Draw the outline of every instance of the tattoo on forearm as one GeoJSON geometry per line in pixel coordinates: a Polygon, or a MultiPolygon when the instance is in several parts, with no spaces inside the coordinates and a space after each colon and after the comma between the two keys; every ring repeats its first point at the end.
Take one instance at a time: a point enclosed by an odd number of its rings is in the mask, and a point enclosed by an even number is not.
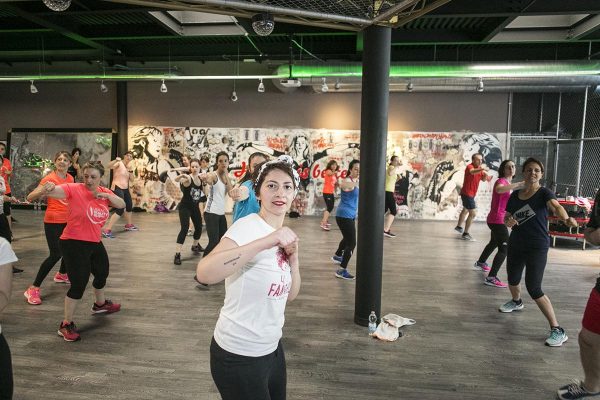
{"type": "Polygon", "coordinates": [[[224,261],[224,265],[233,264],[233,266],[237,265],[237,261],[241,258],[241,254],[238,254],[238,256],[229,260],[225,262],[224,261]]]}

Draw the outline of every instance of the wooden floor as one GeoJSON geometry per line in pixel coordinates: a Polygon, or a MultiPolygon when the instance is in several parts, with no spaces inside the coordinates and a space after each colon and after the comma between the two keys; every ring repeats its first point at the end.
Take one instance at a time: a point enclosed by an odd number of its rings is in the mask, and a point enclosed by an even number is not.
{"type": "MultiPolygon", "coordinates": [[[[416,325],[402,329],[405,336],[390,344],[368,338],[366,328],[353,324],[355,283],[334,278],[335,267],[329,259],[341,236],[335,224],[331,232],[320,231],[318,218],[289,219],[289,224],[301,237],[302,288],[298,299],[288,305],[283,339],[287,357],[288,399],[550,399],[558,386],[582,376],[577,339],[583,308],[600,268],[599,250],[581,250],[578,244],[558,241],[561,248],[551,250],[543,287],[556,308],[557,316],[571,338],[561,349],[543,346],[547,331],[545,319],[528,297],[523,312],[503,315],[496,308],[509,299],[509,291],[482,285],[482,274],[470,268],[486,243],[489,232],[485,224],[477,224],[471,232],[478,242],[459,241],[452,222],[425,222],[397,221],[393,228],[399,237],[385,240],[382,310],[416,319],[416,325]]],[[[29,306],[22,295],[48,252],[43,234],[41,212],[17,210],[14,247],[25,273],[15,276],[12,303],[3,317],[2,329],[12,349],[15,381],[15,399],[220,399],[210,375],[208,347],[224,294],[222,283],[205,292],[197,290],[192,280],[197,259],[190,254],[191,239],[186,242],[182,266],[172,265],[175,238],[179,228],[177,215],[134,214],[140,232],[121,232],[118,225],[116,239],[105,241],[112,265],[106,295],[123,304],[122,312],[107,316],[91,316],[92,292],[88,289],[74,317],[83,337],[80,342],[66,343],[56,334],[67,286],[54,283],[49,275],[42,288],[43,305],[29,306]]],[[[503,267],[499,278],[507,277],[503,267]]],[[[355,271],[354,259],[348,269],[355,271]]]]}

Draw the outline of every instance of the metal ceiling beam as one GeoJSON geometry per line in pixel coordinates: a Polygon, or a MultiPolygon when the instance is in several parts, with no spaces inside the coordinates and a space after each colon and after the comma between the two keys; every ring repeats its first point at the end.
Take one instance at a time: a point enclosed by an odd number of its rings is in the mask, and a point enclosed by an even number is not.
{"type": "Polygon", "coordinates": [[[507,7],[507,2],[503,1],[484,1],[462,0],[454,0],[452,3],[435,12],[435,17],[480,17],[484,16],[497,17],[503,17],[525,15],[555,15],[578,14],[596,14],[600,12],[600,6],[597,0],[579,0],[575,1],[555,0],[544,0],[531,9],[519,15],[519,10],[507,7]]]}
{"type": "Polygon", "coordinates": [[[426,14],[450,2],[452,0],[437,0],[422,9],[407,16],[399,20],[393,27],[397,28],[417,19],[426,14]]]}
{"type": "Polygon", "coordinates": [[[422,0],[404,0],[382,13],[381,13],[371,20],[373,23],[377,23],[385,21],[388,21],[395,16],[404,10],[416,4],[422,0]]]}
{"type": "Polygon", "coordinates": [[[587,35],[592,33],[599,29],[600,29],[600,15],[595,15],[595,16],[585,21],[573,28],[569,35],[571,40],[577,40],[584,39],[587,35]]]}
{"type": "MultiPolygon", "coordinates": [[[[483,39],[483,42],[487,42],[489,41],[506,28],[510,23],[514,21],[517,17],[516,17],[511,16],[506,18],[494,29],[483,39]]],[[[520,10],[520,13],[524,12],[528,9],[534,4],[536,0],[531,0],[527,5],[520,10]]]]}
{"type": "MultiPolygon", "coordinates": [[[[101,51],[93,49],[72,49],[70,50],[44,50],[43,55],[46,57],[61,57],[65,56],[74,57],[92,57],[101,55],[101,51]]],[[[8,51],[0,51],[0,59],[9,58],[28,58],[38,60],[42,55],[42,50],[12,50],[8,51]]]]}
{"type": "Polygon", "coordinates": [[[102,50],[111,53],[116,53],[116,51],[110,48],[89,39],[77,33],[39,17],[12,5],[6,4],[2,7],[9,10],[29,21],[54,31],[70,39],[95,49],[102,50]]]}

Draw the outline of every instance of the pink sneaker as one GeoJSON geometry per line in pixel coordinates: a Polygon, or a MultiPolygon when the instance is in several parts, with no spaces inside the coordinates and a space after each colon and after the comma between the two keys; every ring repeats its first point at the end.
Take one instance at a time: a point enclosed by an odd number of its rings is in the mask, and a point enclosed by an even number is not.
{"type": "Polygon", "coordinates": [[[497,277],[489,277],[484,280],[484,284],[490,286],[492,286],[500,288],[504,288],[508,287],[508,285],[499,280],[497,277]]]}
{"type": "Polygon", "coordinates": [[[113,303],[110,299],[106,299],[104,304],[100,306],[95,303],[93,305],[92,310],[91,308],[92,313],[96,314],[103,313],[112,313],[120,311],[121,305],[117,303],[113,303]]]}
{"type": "Polygon", "coordinates": [[[28,303],[32,305],[38,305],[42,304],[42,302],[40,296],[40,288],[30,287],[24,293],[25,298],[26,298],[28,303]]]}
{"type": "Polygon", "coordinates": [[[54,282],[68,284],[70,284],[70,281],[68,276],[65,272],[65,274],[61,274],[60,272],[57,272],[53,278],[54,282]]]}
{"type": "Polygon", "coordinates": [[[326,231],[330,231],[330,227],[328,225],[324,224],[320,224],[321,229],[325,230],[326,231]]]}
{"type": "Polygon", "coordinates": [[[473,268],[476,270],[480,270],[486,273],[490,271],[491,269],[487,263],[481,263],[477,261],[477,262],[474,263],[473,268]]]}
{"type": "Polygon", "coordinates": [[[133,224],[126,224],[124,227],[125,231],[138,231],[139,229],[133,224]]]}

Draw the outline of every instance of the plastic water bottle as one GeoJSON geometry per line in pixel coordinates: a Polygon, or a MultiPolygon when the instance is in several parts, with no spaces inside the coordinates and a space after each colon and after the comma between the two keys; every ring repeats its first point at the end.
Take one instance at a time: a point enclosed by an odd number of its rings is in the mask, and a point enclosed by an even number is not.
{"type": "Polygon", "coordinates": [[[377,317],[374,311],[371,311],[370,315],[369,316],[369,321],[368,325],[369,335],[373,335],[375,332],[377,328],[377,317]]]}

